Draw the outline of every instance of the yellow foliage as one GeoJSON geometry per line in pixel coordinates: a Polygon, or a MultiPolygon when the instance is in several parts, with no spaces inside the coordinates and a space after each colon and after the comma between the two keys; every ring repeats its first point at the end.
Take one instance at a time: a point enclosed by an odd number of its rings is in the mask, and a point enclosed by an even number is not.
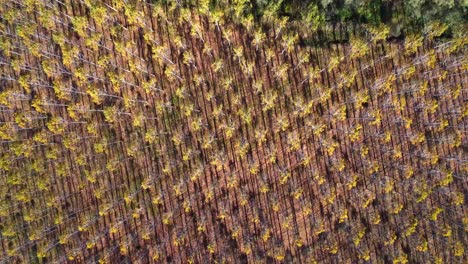
{"type": "Polygon", "coordinates": [[[353,142],[359,139],[361,134],[362,126],[363,125],[358,124],[353,130],[353,131],[350,136],[350,140],[353,142]]]}
{"type": "Polygon", "coordinates": [[[388,240],[384,242],[384,245],[393,245],[397,238],[396,234],[392,234],[392,236],[388,240]]]}
{"type": "Polygon", "coordinates": [[[339,217],[339,223],[342,223],[348,219],[348,210],[346,209],[345,208],[339,217]]]}
{"type": "Polygon", "coordinates": [[[453,182],[453,172],[449,171],[447,171],[445,177],[441,180],[440,180],[438,184],[441,186],[447,186],[451,183],[453,182]]]}
{"type": "Polygon", "coordinates": [[[443,209],[442,209],[438,207],[439,208],[436,208],[432,214],[431,213],[430,220],[435,221],[437,221],[438,216],[442,211],[443,213],[443,209]]]}
{"type": "Polygon", "coordinates": [[[353,242],[355,246],[357,246],[361,243],[360,242],[364,236],[366,232],[366,229],[364,228],[363,227],[353,239],[353,242]]]}
{"type": "Polygon", "coordinates": [[[423,241],[419,244],[416,246],[416,250],[420,252],[426,252],[428,249],[428,242],[429,241],[425,240],[423,241]]]}
{"type": "Polygon", "coordinates": [[[290,177],[290,173],[288,172],[282,172],[280,176],[280,184],[282,185],[286,183],[290,177]]]}
{"type": "Polygon", "coordinates": [[[464,194],[462,192],[458,192],[453,199],[452,204],[456,205],[460,205],[464,204],[464,194]]]}
{"type": "Polygon", "coordinates": [[[262,235],[262,239],[265,243],[271,236],[271,230],[268,228],[267,228],[262,235]]]}
{"type": "Polygon", "coordinates": [[[297,200],[302,196],[303,190],[302,188],[299,188],[293,192],[292,195],[294,198],[295,199],[297,200]]]}
{"type": "Polygon", "coordinates": [[[398,257],[393,260],[393,264],[404,264],[408,263],[408,260],[406,255],[404,254],[398,257]]]}
{"type": "Polygon", "coordinates": [[[447,225],[443,228],[442,229],[443,233],[441,234],[445,237],[451,237],[452,233],[452,228],[449,226],[447,225]]]}
{"type": "Polygon", "coordinates": [[[418,220],[416,219],[414,219],[412,225],[405,230],[404,234],[405,236],[409,236],[415,232],[416,228],[418,225],[418,220]]]}
{"type": "Polygon", "coordinates": [[[370,250],[368,249],[359,254],[359,257],[365,261],[369,261],[370,259],[370,250]]]}
{"type": "Polygon", "coordinates": [[[457,241],[454,247],[454,256],[458,257],[462,257],[464,253],[464,244],[462,242],[458,241],[457,241]]]}

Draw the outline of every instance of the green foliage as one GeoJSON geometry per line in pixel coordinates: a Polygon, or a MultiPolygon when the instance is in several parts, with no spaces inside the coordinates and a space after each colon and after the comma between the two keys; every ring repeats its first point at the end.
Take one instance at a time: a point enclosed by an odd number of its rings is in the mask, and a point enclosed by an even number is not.
{"type": "Polygon", "coordinates": [[[325,21],[325,17],[323,13],[320,10],[319,6],[315,3],[311,2],[304,11],[301,12],[301,16],[303,21],[308,25],[315,31],[321,26],[323,25],[325,21]]]}
{"type": "Polygon", "coordinates": [[[467,1],[443,0],[409,0],[405,1],[401,0],[394,1],[368,0],[307,0],[303,1],[295,0],[281,0],[277,1],[267,0],[254,0],[252,13],[263,21],[270,22],[277,18],[287,16],[290,20],[303,22],[310,26],[312,30],[316,30],[327,23],[336,23],[369,24],[376,26],[380,26],[384,24],[389,27],[393,27],[396,34],[401,34],[398,32],[415,32],[420,30],[434,21],[439,20],[449,26],[452,34],[459,35],[466,26],[464,15],[467,11],[468,5],[467,1]]]}

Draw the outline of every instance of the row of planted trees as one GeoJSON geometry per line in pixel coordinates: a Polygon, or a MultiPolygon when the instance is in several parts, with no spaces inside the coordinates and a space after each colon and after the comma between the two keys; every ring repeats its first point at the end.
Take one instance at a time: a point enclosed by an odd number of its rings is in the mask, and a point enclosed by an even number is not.
{"type": "Polygon", "coordinates": [[[2,196],[0,204],[2,256],[7,262],[43,260],[60,261],[145,262],[259,261],[267,259],[278,261],[374,261],[382,258],[394,263],[415,261],[446,262],[460,261],[464,257],[463,240],[466,223],[464,208],[464,157],[466,110],[466,64],[464,60],[466,36],[442,44],[435,40],[447,28],[435,22],[424,36],[415,35],[398,44],[386,43],[386,28],[368,29],[368,38],[354,37],[349,45],[332,45],[326,48],[309,48],[298,45],[300,36],[290,30],[286,22],[272,18],[271,30],[265,31],[247,18],[236,24],[236,12],[211,12],[200,2],[198,8],[181,7],[175,3],[161,4],[73,1],[8,1],[2,4],[1,47],[2,90],[0,94],[1,184],[2,196]]]}

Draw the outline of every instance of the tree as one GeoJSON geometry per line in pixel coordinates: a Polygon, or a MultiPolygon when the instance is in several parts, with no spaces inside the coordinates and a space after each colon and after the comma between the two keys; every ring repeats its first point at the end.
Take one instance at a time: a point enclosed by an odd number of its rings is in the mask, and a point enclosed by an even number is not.
{"type": "Polygon", "coordinates": [[[239,61],[239,63],[241,63],[243,59],[243,46],[239,45],[241,46],[234,47],[233,49],[233,53],[234,51],[233,57],[239,61]]]}
{"type": "Polygon", "coordinates": [[[282,54],[285,52],[291,53],[292,51],[295,47],[298,41],[299,37],[297,33],[291,34],[293,33],[289,33],[282,36],[282,43],[283,49],[281,53],[282,54]]]}
{"type": "Polygon", "coordinates": [[[190,66],[188,65],[192,65],[196,68],[194,64],[195,60],[194,56],[193,55],[190,51],[186,50],[188,51],[184,51],[183,56],[183,62],[184,64],[190,66]]]}
{"type": "Polygon", "coordinates": [[[94,4],[90,6],[90,14],[93,19],[98,27],[102,27],[106,21],[107,19],[107,9],[97,3],[94,4]]]}
{"type": "Polygon", "coordinates": [[[370,50],[368,44],[361,39],[357,37],[351,37],[350,41],[351,45],[351,58],[353,59],[360,58],[368,54],[370,50]]]}
{"type": "Polygon", "coordinates": [[[211,64],[211,67],[215,73],[219,73],[222,69],[224,64],[222,59],[220,58],[219,58],[215,60],[216,61],[211,64]]]}
{"type": "Polygon", "coordinates": [[[255,31],[252,42],[252,45],[254,45],[257,51],[259,49],[260,45],[262,45],[266,38],[266,36],[264,32],[261,30],[259,29],[255,31]]]}
{"type": "Polygon", "coordinates": [[[164,62],[162,61],[164,60],[168,62],[173,65],[174,63],[170,58],[170,48],[165,45],[159,45],[157,46],[153,46],[152,49],[153,59],[157,60],[160,63],[164,62]]]}
{"type": "Polygon", "coordinates": [[[312,32],[315,32],[323,25],[325,21],[324,12],[321,12],[320,7],[319,9],[319,4],[314,1],[310,1],[306,8],[300,11],[301,13],[301,18],[312,32]]]}
{"type": "Polygon", "coordinates": [[[112,107],[108,107],[104,108],[104,116],[106,121],[110,123],[115,123],[118,117],[118,111],[116,107],[114,106],[110,106],[112,107]]]}
{"type": "Polygon", "coordinates": [[[74,58],[78,56],[79,52],[79,51],[78,47],[75,46],[71,47],[67,44],[64,44],[62,47],[62,61],[64,65],[64,66],[69,67],[71,66],[74,60],[74,58]]]}
{"type": "Polygon", "coordinates": [[[62,134],[65,130],[66,126],[66,122],[61,118],[59,117],[55,117],[51,119],[50,119],[47,124],[47,127],[52,133],[57,134],[62,134]]]}
{"type": "Polygon", "coordinates": [[[215,24],[215,25],[219,32],[221,29],[221,25],[222,27],[225,23],[225,14],[222,10],[218,9],[214,10],[216,11],[211,12],[211,16],[209,16],[210,21],[215,24]]]}
{"type": "Polygon", "coordinates": [[[88,23],[87,25],[88,20],[86,17],[82,17],[76,16],[72,18],[71,21],[73,25],[74,29],[80,37],[84,38],[87,36],[87,32],[86,31],[88,27],[88,23]]]}
{"type": "Polygon", "coordinates": [[[278,96],[276,92],[277,91],[270,91],[272,90],[265,92],[262,96],[262,105],[263,103],[262,111],[266,112],[274,108],[278,96]]]}

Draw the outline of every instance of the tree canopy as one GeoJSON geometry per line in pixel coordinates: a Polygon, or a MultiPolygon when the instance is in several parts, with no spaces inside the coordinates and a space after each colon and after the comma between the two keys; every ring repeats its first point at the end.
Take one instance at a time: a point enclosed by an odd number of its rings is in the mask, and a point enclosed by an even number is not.
{"type": "MultiPolygon", "coordinates": [[[[238,15],[242,14],[246,15],[253,14],[259,20],[269,20],[273,17],[288,17],[290,21],[295,21],[307,23],[314,29],[330,24],[345,23],[362,25],[363,24],[378,26],[385,24],[391,28],[391,34],[396,37],[412,32],[419,31],[437,20],[449,26],[446,36],[462,34],[463,29],[466,28],[466,18],[468,6],[468,1],[450,0],[335,0],[255,0],[245,1],[235,0],[234,3],[235,7],[231,7],[238,15]]],[[[228,7],[227,0],[212,0],[210,6],[215,9],[228,7]]]]}

